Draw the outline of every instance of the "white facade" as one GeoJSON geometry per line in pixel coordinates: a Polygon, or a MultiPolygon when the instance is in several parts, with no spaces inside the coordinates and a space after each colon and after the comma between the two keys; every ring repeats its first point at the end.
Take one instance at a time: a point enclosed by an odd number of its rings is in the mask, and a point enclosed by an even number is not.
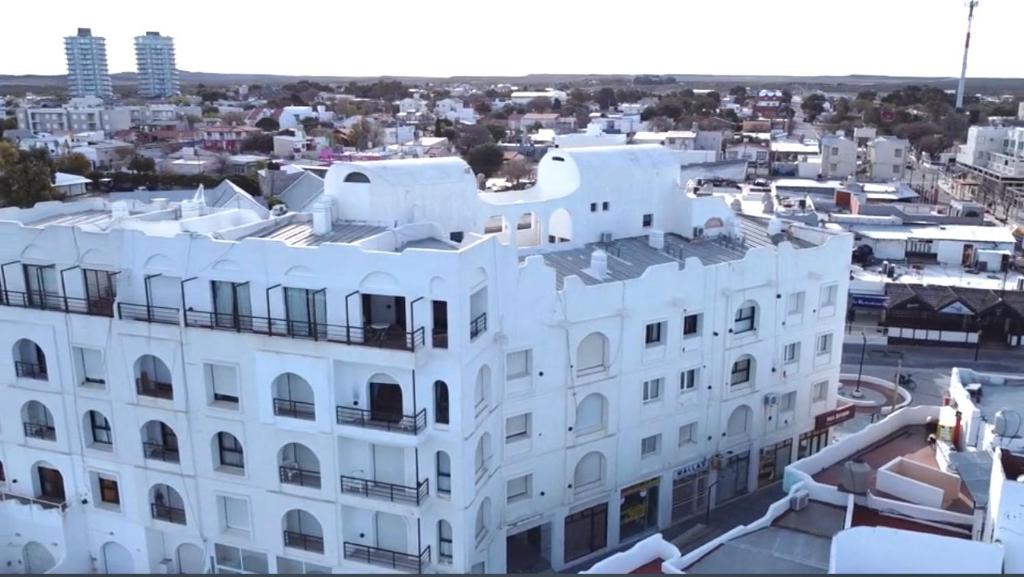
{"type": "Polygon", "coordinates": [[[1024,178],[1024,127],[972,126],[969,130],[966,144],[960,146],[956,158],[958,163],[988,170],[998,176],[1009,178],[1024,178]]]}
{"type": "Polygon", "coordinates": [[[139,84],[138,88],[140,96],[151,98],[165,98],[180,93],[180,87],[178,73],[175,62],[174,40],[170,37],[162,36],[157,32],[146,32],[146,35],[138,36],[134,39],[139,84]]]}
{"type": "Polygon", "coordinates": [[[92,36],[90,28],[79,28],[76,36],[65,37],[64,41],[68,72],[68,82],[70,95],[74,97],[94,96],[104,98],[112,98],[113,92],[108,69],[105,42],[105,38],[92,36]]]}
{"type": "Polygon", "coordinates": [[[820,174],[827,179],[844,179],[855,175],[857,170],[857,147],[856,142],[844,136],[826,135],[821,138],[821,163],[820,174]]]}
{"type": "Polygon", "coordinates": [[[57,108],[22,108],[17,110],[17,116],[19,127],[37,134],[42,133],[55,133],[59,134],[100,131],[110,131],[114,129],[111,122],[111,110],[104,107],[99,99],[94,97],[74,98],[67,105],[57,108]]]}
{"type": "Polygon", "coordinates": [[[897,180],[902,178],[905,172],[905,166],[908,161],[909,144],[908,140],[892,137],[878,137],[868,143],[868,147],[871,177],[876,180],[897,180]]]}
{"type": "Polygon", "coordinates": [[[672,503],[675,482],[717,483],[710,497],[716,504],[756,486],[769,456],[778,476],[819,414],[835,407],[852,236],[734,214],[721,198],[688,196],[681,185],[701,174],[699,166],[684,169],[659,145],[553,150],[540,161],[536,187],[509,193],[478,193],[470,168],[456,158],[333,164],[311,212],[265,217],[243,202],[212,210],[195,198],[178,206],[108,204],[99,199],[0,211],[4,266],[5,306],[0,306],[0,382],[7,400],[0,409],[0,453],[7,493],[67,504],[55,510],[9,500],[0,504],[0,526],[16,521],[21,535],[6,546],[43,564],[48,553],[63,570],[203,571],[212,557],[218,570],[502,572],[526,558],[505,549],[540,542],[535,554],[558,570],[668,525],[675,517],[703,513],[703,502],[672,503]]]}

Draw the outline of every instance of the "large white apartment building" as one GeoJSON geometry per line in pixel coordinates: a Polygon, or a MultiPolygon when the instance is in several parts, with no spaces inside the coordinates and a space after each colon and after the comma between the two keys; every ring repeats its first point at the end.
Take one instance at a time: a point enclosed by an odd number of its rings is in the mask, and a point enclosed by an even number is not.
{"type": "Polygon", "coordinates": [[[0,306],[0,458],[4,497],[0,502],[0,566],[71,571],[364,572],[492,572],[561,569],[588,560],[779,478],[786,464],[825,446],[836,400],[852,238],[850,234],[736,214],[722,198],[687,195],[685,183],[700,176],[700,166],[680,168],[670,152],[657,145],[554,150],[540,162],[536,187],[510,193],[479,193],[471,170],[458,158],[334,163],[310,213],[269,213],[230,187],[181,203],[111,203],[99,198],[0,211],[3,300],[0,306]]]}
{"type": "Polygon", "coordinates": [[[112,109],[105,107],[102,100],[96,97],[72,98],[66,105],[51,108],[43,107],[21,108],[17,109],[16,114],[19,128],[31,131],[36,134],[43,133],[66,134],[70,133],[110,131],[114,128],[111,117],[112,109]]]}
{"type": "Polygon", "coordinates": [[[1024,223],[1024,127],[1002,126],[973,126],[969,129],[966,143],[957,147],[956,164],[963,168],[978,185],[974,187],[974,200],[983,204],[998,216],[1019,224],[1024,223]]]}
{"type": "Polygon", "coordinates": [[[72,97],[93,96],[103,98],[112,98],[113,92],[108,68],[105,39],[101,37],[92,36],[90,28],[79,28],[76,36],[65,37],[64,42],[68,73],[68,79],[69,91],[72,97]]]}
{"type": "Polygon", "coordinates": [[[140,96],[151,98],[164,98],[180,93],[179,77],[175,62],[174,38],[163,36],[158,32],[148,31],[144,35],[135,37],[134,41],[138,74],[139,90],[140,96]]]}

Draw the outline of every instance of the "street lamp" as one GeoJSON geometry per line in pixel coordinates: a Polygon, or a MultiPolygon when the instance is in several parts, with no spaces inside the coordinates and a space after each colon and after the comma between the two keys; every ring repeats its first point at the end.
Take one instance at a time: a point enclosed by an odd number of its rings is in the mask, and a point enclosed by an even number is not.
{"type": "Polygon", "coordinates": [[[852,393],[851,396],[855,398],[859,398],[862,396],[861,387],[861,383],[864,361],[867,343],[866,334],[861,330],[862,342],[862,351],[861,351],[859,367],[857,381],[855,389],[852,393]]]}

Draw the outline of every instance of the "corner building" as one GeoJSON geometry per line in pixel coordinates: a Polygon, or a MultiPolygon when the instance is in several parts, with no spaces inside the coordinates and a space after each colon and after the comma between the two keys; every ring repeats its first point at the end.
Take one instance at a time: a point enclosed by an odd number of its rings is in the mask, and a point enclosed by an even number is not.
{"type": "Polygon", "coordinates": [[[786,463],[821,447],[828,431],[814,431],[815,416],[835,408],[852,241],[848,234],[738,214],[721,198],[688,195],[685,184],[709,167],[679,165],[658,145],[551,151],[540,163],[537,186],[513,193],[479,193],[467,164],[451,158],[334,164],[310,213],[268,212],[243,194],[209,207],[202,195],[179,204],[87,200],[0,211],[3,300],[0,309],[0,456],[3,484],[0,524],[21,528],[1,554],[34,570],[173,572],[505,572],[568,568],[780,478],[786,463]]]}

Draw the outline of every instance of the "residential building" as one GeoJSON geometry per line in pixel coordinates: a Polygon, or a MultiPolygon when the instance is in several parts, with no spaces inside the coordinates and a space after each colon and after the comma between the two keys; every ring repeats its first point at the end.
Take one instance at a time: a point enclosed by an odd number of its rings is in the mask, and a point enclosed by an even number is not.
{"type": "Polygon", "coordinates": [[[113,97],[113,92],[107,62],[105,38],[92,36],[90,28],[79,28],[76,36],[65,37],[64,42],[68,73],[68,88],[72,97],[80,97],[91,96],[109,99],[113,97]]]}
{"type": "Polygon", "coordinates": [[[973,199],[989,208],[999,217],[1011,220],[1019,224],[1024,223],[1024,127],[994,126],[971,126],[968,132],[967,142],[958,148],[956,159],[957,166],[962,168],[971,181],[976,183],[973,189],[973,199]]]}
{"type": "Polygon", "coordinates": [[[478,191],[473,173],[460,158],[336,162],[328,168],[321,197],[294,200],[311,212],[266,212],[241,191],[206,191],[180,203],[92,200],[0,209],[3,292],[0,379],[6,401],[0,408],[0,450],[5,482],[0,524],[19,528],[0,550],[32,560],[31,570],[130,572],[518,572],[576,565],[780,478],[787,463],[824,447],[829,428],[815,420],[836,407],[852,235],[737,213],[722,198],[690,196],[682,187],[705,172],[699,165],[681,169],[671,152],[658,145],[551,150],[539,163],[533,188],[496,194],[478,191]]]}
{"type": "Polygon", "coordinates": [[[262,131],[256,127],[244,126],[203,126],[198,129],[198,134],[203,148],[210,150],[233,152],[239,152],[242,141],[248,136],[261,133],[262,131]]]}
{"type": "Polygon", "coordinates": [[[547,89],[542,91],[515,91],[511,93],[510,98],[511,102],[518,105],[525,105],[538,98],[544,98],[553,101],[557,99],[564,105],[567,100],[567,92],[555,89],[547,89]]]}
{"type": "Polygon", "coordinates": [[[71,133],[101,131],[111,131],[111,110],[103,106],[102,101],[95,97],[72,98],[69,103],[61,107],[49,108],[18,108],[17,113],[18,127],[36,133],[66,134],[71,133]]]}
{"type": "Polygon", "coordinates": [[[821,177],[828,179],[844,179],[854,176],[857,171],[857,145],[853,140],[841,135],[824,135],[820,141],[821,165],[821,177]]]}
{"type": "Polygon", "coordinates": [[[138,89],[139,95],[145,98],[166,98],[179,93],[180,89],[179,79],[175,61],[174,41],[172,37],[162,36],[159,32],[147,31],[145,35],[134,37],[138,79],[138,89]]]}
{"type": "Polygon", "coordinates": [[[909,156],[909,142],[904,139],[887,136],[882,136],[868,142],[868,157],[871,178],[878,180],[897,180],[902,179],[905,173],[906,163],[910,161],[909,156]]]}

